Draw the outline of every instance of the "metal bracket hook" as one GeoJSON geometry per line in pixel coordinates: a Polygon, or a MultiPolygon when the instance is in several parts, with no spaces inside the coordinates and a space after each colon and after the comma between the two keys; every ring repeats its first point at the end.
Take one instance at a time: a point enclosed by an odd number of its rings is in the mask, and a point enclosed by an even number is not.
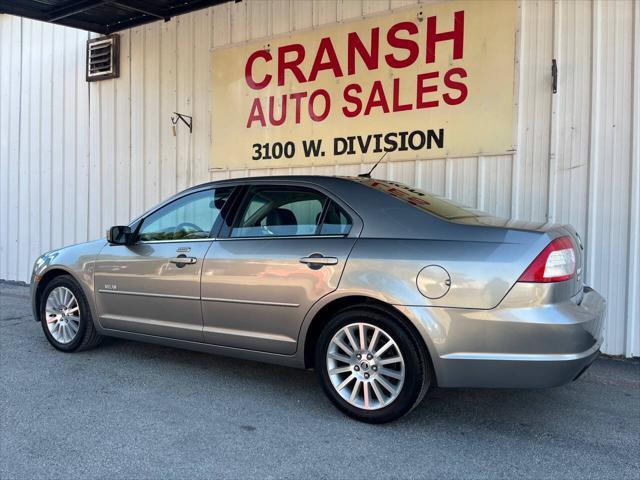
{"type": "Polygon", "coordinates": [[[192,116],[190,116],[175,112],[174,111],[171,117],[171,121],[174,126],[181,120],[181,121],[185,123],[189,129],[189,132],[192,133],[192,116]]]}

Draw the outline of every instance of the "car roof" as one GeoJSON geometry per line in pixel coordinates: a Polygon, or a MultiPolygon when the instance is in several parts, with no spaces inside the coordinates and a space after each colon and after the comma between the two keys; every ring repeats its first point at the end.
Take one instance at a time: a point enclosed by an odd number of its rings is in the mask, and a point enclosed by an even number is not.
{"type": "Polygon", "coordinates": [[[339,176],[313,175],[277,175],[273,176],[265,176],[243,177],[224,179],[199,184],[184,190],[184,192],[203,188],[211,186],[232,185],[239,185],[248,184],[256,182],[263,183],[267,182],[272,183],[304,182],[319,185],[324,185],[328,186],[332,184],[348,182],[357,184],[357,177],[339,176]]]}
{"type": "MultiPolygon", "coordinates": [[[[473,226],[450,222],[412,206],[408,203],[367,185],[363,177],[314,175],[278,175],[232,178],[208,182],[196,185],[180,192],[155,207],[157,208],[189,192],[209,187],[245,185],[253,183],[268,184],[278,184],[305,183],[323,188],[331,193],[354,212],[363,222],[362,237],[377,238],[447,240],[453,238],[466,238],[472,228],[475,241],[485,241],[504,242],[504,228],[473,226]]],[[[148,214],[147,212],[134,221],[148,214]]]]}

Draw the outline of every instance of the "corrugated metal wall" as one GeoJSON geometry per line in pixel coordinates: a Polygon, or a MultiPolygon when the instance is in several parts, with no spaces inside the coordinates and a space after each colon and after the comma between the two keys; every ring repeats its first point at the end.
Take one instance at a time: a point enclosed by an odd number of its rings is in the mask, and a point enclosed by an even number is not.
{"type": "MultiPolygon", "coordinates": [[[[178,190],[210,179],[281,173],[358,174],[364,165],[229,171],[208,169],[211,146],[210,87],[211,83],[210,48],[361,17],[417,2],[393,0],[257,0],[226,4],[121,33],[121,77],[89,85],[83,80],[86,33],[0,14],[0,278],[27,281],[34,257],[46,250],[100,236],[109,225],[123,223],[178,190]],[[194,115],[193,135],[180,126],[173,137],[169,117],[174,110],[194,115]]],[[[640,6],[631,0],[609,1],[521,1],[516,70],[517,150],[510,155],[390,163],[380,166],[375,175],[412,184],[501,216],[538,221],[568,222],[575,226],[587,244],[587,280],[608,298],[608,319],[604,350],[610,354],[640,355],[640,6]],[[559,67],[558,95],[551,95],[550,59],[557,58],[559,67]]]]}

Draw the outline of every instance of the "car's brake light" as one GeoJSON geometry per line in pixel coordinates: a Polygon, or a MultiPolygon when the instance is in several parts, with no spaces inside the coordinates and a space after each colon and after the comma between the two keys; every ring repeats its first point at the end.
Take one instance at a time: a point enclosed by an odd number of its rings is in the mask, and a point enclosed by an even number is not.
{"type": "Polygon", "coordinates": [[[548,245],[543,250],[529,266],[524,272],[519,279],[520,282],[529,282],[540,283],[557,282],[567,280],[574,276],[576,269],[576,254],[574,244],[569,236],[564,236],[555,239],[548,245]]]}

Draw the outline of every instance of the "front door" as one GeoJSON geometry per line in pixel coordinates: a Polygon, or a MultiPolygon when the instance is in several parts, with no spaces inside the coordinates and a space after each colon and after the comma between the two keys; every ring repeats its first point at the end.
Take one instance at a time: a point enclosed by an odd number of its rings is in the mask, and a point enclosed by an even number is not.
{"type": "Polygon", "coordinates": [[[214,190],[210,188],[187,194],[161,207],[143,219],[138,229],[138,240],[133,246],[107,245],[101,252],[95,264],[95,289],[99,319],[103,328],[199,342],[203,341],[201,308],[200,303],[200,282],[204,257],[212,242],[210,234],[223,204],[230,192],[230,186],[214,190]]]}
{"type": "Polygon", "coordinates": [[[226,238],[220,238],[212,246],[205,257],[202,281],[202,302],[205,343],[284,354],[293,354],[296,350],[298,334],[305,315],[316,301],[337,288],[345,264],[359,232],[359,228],[353,228],[352,216],[334,200],[321,192],[309,187],[258,185],[249,188],[241,205],[234,224],[226,238]]]}

